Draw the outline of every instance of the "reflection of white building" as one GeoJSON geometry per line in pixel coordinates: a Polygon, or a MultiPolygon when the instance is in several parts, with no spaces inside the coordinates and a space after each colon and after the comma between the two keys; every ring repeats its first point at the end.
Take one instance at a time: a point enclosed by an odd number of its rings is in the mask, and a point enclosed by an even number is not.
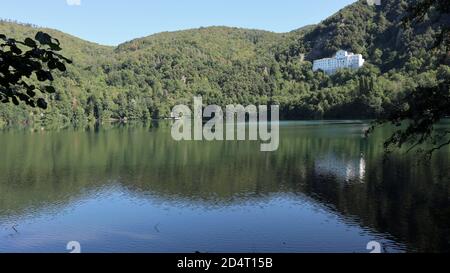
{"type": "Polygon", "coordinates": [[[335,72],[339,69],[344,68],[358,69],[358,68],[362,67],[365,61],[361,54],[354,54],[343,50],[339,50],[334,57],[330,58],[326,58],[313,61],[313,71],[321,70],[328,74],[331,74],[335,72]]]}
{"type": "Polygon", "coordinates": [[[349,159],[346,160],[335,156],[330,154],[315,161],[315,171],[320,174],[327,175],[332,175],[341,180],[348,182],[352,180],[357,180],[363,182],[365,178],[366,170],[366,163],[363,153],[359,158],[349,159]]]}

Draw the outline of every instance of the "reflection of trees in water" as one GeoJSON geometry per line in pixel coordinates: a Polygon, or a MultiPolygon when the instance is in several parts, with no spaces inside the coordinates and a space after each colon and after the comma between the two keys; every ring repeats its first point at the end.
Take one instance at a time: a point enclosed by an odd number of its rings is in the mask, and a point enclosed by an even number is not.
{"type": "Polygon", "coordinates": [[[448,155],[441,154],[428,165],[417,166],[417,161],[412,158],[401,158],[394,159],[381,166],[379,157],[368,158],[364,183],[360,183],[359,179],[354,180],[350,183],[346,183],[337,175],[323,175],[313,172],[312,177],[308,178],[309,186],[304,192],[323,202],[331,205],[339,212],[344,215],[352,215],[358,217],[360,224],[364,226],[369,226],[380,232],[385,232],[391,234],[405,242],[409,242],[411,248],[423,251],[450,251],[450,204],[449,200],[450,192],[450,182],[448,178],[448,155]]]}
{"type": "Polygon", "coordinates": [[[450,206],[450,188],[448,179],[449,151],[444,151],[436,155],[428,165],[417,165],[412,155],[394,158],[386,164],[382,164],[382,131],[369,141],[362,139],[360,130],[343,125],[335,126],[299,128],[282,128],[280,148],[276,153],[260,153],[258,143],[240,142],[173,142],[168,128],[151,129],[122,127],[94,132],[79,132],[63,131],[58,133],[46,132],[35,133],[9,132],[1,136],[5,147],[0,157],[0,214],[18,214],[29,208],[36,208],[63,203],[90,190],[105,187],[115,181],[135,194],[156,196],[163,198],[201,204],[225,205],[265,197],[282,192],[306,194],[345,216],[357,217],[362,225],[371,227],[381,232],[386,232],[411,243],[413,247],[428,251],[449,250],[450,206]]]}

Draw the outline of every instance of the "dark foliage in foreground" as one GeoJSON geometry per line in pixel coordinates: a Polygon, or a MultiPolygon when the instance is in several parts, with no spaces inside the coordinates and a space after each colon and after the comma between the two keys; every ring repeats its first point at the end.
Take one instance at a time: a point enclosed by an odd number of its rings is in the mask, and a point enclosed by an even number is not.
{"type": "Polygon", "coordinates": [[[438,71],[435,84],[424,85],[420,84],[415,88],[411,90],[407,90],[406,94],[385,117],[378,119],[372,130],[379,124],[391,123],[400,128],[385,142],[385,147],[389,153],[395,147],[399,148],[405,145],[409,145],[409,151],[424,144],[431,144],[431,148],[426,149],[426,154],[430,156],[437,150],[447,145],[450,145],[450,130],[442,129],[440,130],[436,129],[437,124],[444,118],[450,117],[450,70],[445,65],[449,63],[450,27],[450,0],[422,0],[417,2],[408,9],[408,14],[403,20],[403,28],[408,28],[422,24],[425,20],[429,20],[437,28],[434,43],[430,46],[429,50],[439,57],[438,62],[442,65],[442,69],[438,71]]]}
{"type": "Polygon", "coordinates": [[[40,31],[35,35],[35,39],[27,38],[21,41],[10,38],[3,34],[0,34],[0,101],[3,103],[12,103],[19,106],[19,101],[22,101],[29,106],[47,109],[47,101],[42,97],[37,97],[36,91],[40,91],[41,95],[55,93],[55,88],[50,85],[38,87],[29,82],[50,82],[54,80],[52,70],[66,71],[66,67],[64,63],[71,63],[71,61],[56,52],[61,51],[60,44],[58,40],[43,32],[40,31]]]}

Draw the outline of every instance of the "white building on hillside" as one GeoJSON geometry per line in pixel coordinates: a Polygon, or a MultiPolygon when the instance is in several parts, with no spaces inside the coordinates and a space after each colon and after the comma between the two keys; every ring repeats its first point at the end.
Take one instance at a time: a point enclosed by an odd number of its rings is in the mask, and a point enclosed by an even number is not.
{"type": "Polygon", "coordinates": [[[354,54],[343,50],[339,50],[333,58],[326,58],[313,61],[313,71],[321,70],[328,74],[332,74],[336,72],[336,70],[343,68],[347,68],[356,69],[362,67],[365,61],[361,54],[354,54]]]}

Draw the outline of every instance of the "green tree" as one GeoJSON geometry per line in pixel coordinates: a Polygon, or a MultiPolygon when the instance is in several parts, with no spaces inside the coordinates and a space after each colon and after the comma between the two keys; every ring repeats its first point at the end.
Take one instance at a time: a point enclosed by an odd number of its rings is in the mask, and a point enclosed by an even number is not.
{"type": "MultiPolygon", "coordinates": [[[[450,116],[450,76],[448,72],[448,66],[443,66],[434,85],[425,84],[419,83],[417,87],[406,94],[385,117],[378,119],[369,131],[368,134],[379,124],[391,123],[399,128],[384,144],[388,153],[394,148],[409,145],[409,150],[419,146],[425,143],[429,143],[433,146],[425,151],[427,155],[431,156],[433,152],[445,146],[450,144],[450,130],[436,130],[436,124],[445,118],[450,116]]],[[[417,24],[421,23],[427,18],[435,24],[437,34],[431,49],[439,58],[441,64],[448,63],[448,56],[450,41],[450,23],[448,19],[450,15],[450,0],[421,0],[410,6],[408,15],[404,18],[403,23],[405,28],[410,28],[417,24]]]]}

